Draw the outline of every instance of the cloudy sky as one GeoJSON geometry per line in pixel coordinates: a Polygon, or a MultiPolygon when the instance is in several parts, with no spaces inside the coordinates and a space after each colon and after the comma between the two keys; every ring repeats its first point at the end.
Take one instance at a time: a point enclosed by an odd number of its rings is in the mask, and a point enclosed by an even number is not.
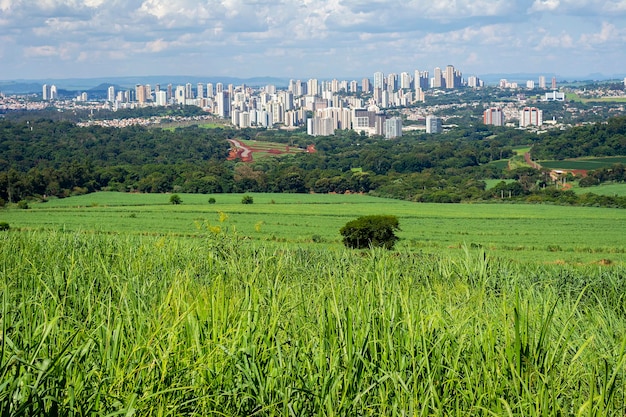
{"type": "Polygon", "coordinates": [[[530,72],[572,76],[599,73],[610,75],[626,73],[626,0],[0,0],[0,80],[22,79],[168,75],[307,78],[360,78],[376,71],[395,72],[432,69],[436,66],[454,65],[466,75],[530,72]]]}

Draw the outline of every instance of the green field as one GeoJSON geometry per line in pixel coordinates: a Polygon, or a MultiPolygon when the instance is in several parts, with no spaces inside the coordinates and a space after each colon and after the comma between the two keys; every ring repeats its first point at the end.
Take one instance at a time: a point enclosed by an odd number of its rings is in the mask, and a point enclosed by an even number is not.
{"type": "MultiPolygon", "coordinates": [[[[464,251],[455,257],[409,251],[349,251],[340,246],[318,247],[253,245],[229,232],[191,238],[172,235],[146,236],[129,233],[12,230],[0,233],[0,376],[0,408],[3,416],[97,415],[108,416],[386,416],[622,416],[626,405],[626,326],[624,303],[626,272],[622,265],[541,265],[500,260],[482,251],[464,251]]],[[[496,209],[443,206],[429,209],[429,216],[442,218],[441,228],[455,211],[476,220],[497,221],[496,209]]],[[[146,205],[158,213],[162,223],[176,223],[177,209],[146,205]]],[[[550,219],[562,233],[554,211],[534,210],[535,219],[550,219]]],[[[109,221],[105,209],[91,219],[102,225],[109,221]]],[[[610,212],[585,209],[601,218],[610,212]]],[[[393,204],[369,203],[373,205],[393,209],[393,204]]],[[[296,196],[284,208],[295,208],[296,196]]],[[[83,208],[71,208],[78,218],[83,208]]],[[[28,215],[46,210],[35,207],[28,215]]],[[[308,216],[305,205],[299,216],[308,216]]]]}
{"type": "Polygon", "coordinates": [[[233,194],[213,195],[217,204],[208,204],[209,195],[180,194],[184,204],[171,205],[167,194],[98,193],[32,204],[30,210],[7,209],[0,211],[0,221],[6,221],[14,228],[24,230],[53,230],[188,236],[204,236],[207,224],[235,230],[250,242],[257,244],[284,244],[304,247],[337,248],[342,246],[338,231],[346,223],[361,215],[378,214],[393,214],[399,218],[401,227],[399,249],[432,253],[462,254],[464,246],[477,250],[484,249],[494,256],[526,262],[593,263],[605,259],[618,263],[623,262],[626,245],[626,211],[614,209],[552,206],[548,205],[484,204],[464,204],[448,205],[416,203],[357,195],[253,194],[254,204],[241,205],[242,195],[233,194]],[[220,211],[228,216],[227,222],[219,223],[220,211]]]}
{"type": "Polygon", "coordinates": [[[619,157],[588,158],[583,159],[565,160],[538,161],[543,168],[556,169],[571,170],[575,169],[586,170],[592,170],[602,168],[607,168],[615,164],[626,164],[626,157],[623,156],[619,157]]]}
{"type": "Polygon", "coordinates": [[[596,186],[588,187],[581,187],[575,186],[571,189],[578,194],[593,193],[593,194],[611,196],[626,196],[626,183],[607,183],[596,186]]]}

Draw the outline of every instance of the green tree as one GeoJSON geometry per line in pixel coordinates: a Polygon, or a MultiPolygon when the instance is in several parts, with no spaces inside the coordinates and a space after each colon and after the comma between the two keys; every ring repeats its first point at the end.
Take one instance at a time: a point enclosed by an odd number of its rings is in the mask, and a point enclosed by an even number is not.
{"type": "Polygon", "coordinates": [[[173,204],[177,205],[182,203],[182,200],[178,194],[172,194],[169,200],[171,204],[173,204]]]}
{"type": "Polygon", "coordinates": [[[361,249],[371,247],[383,247],[387,249],[392,249],[398,239],[394,232],[400,230],[399,226],[399,222],[396,216],[388,215],[371,215],[369,216],[363,216],[349,222],[340,229],[340,233],[343,237],[343,242],[346,247],[350,248],[361,249]]]}
{"type": "Polygon", "coordinates": [[[253,197],[249,195],[244,195],[242,198],[241,203],[244,204],[253,204],[253,197]]]}

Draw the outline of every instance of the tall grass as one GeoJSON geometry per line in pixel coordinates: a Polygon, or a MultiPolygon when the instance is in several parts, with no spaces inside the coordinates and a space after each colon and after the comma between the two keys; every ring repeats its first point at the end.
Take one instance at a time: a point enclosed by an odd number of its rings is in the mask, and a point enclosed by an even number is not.
{"type": "Polygon", "coordinates": [[[469,251],[460,259],[402,252],[299,249],[295,247],[263,247],[221,230],[199,239],[64,232],[9,232],[0,234],[1,314],[0,415],[203,415],[323,416],[364,415],[506,415],[529,416],[560,415],[623,415],[625,407],[626,329],[625,272],[622,267],[529,266],[503,262],[469,251]]]}

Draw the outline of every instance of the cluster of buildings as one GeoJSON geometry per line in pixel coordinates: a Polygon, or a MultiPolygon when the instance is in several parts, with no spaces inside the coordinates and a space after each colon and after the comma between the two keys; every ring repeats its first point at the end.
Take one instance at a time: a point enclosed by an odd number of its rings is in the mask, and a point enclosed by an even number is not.
{"type": "MultiPolygon", "coordinates": [[[[290,80],[287,88],[278,89],[272,84],[257,89],[249,86],[218,83],[203,83],[179,85],[148,85],[138,84],[132,89],[117,91],[113,85],[107,88],[106,106],[112,110],[148,106],[191,105],[200,107],[215,116],[228,120],[235,126],[242,128],[255,127],[272,128],[276,126],[287,128],[306,127],[309,135],[332,135],[338,130],[352,130],[365,134],[394,138],[402,135],[402,118],[387,115],[387,109],[411,106],[425,101],[425,94],[435,95],[442,91],[463,87],[478,88],[484,85],[483,81],[473,75],[464,80],[461,72],[451,64],[444,68],[436,67],[433,72],[416,70],[412,72],[390,73],[376,72],[371,79],[366,77],[361,80],[290,80]]],[[[515,119],[517,115],[508,114],[501,108],[493,107],[485,110],[483,117],[485,124],[503,126],[508,119],[515,119]]],[[[519,111],[519,127],[542,126],[541,110],[525,107],[519,111]]],[[[436,133],[441,131],[442,119],[426,114],[426,133],[436,133]]],[[[56,100],[58,96],[56,86],[43,85],[43,101],[56,100]]],[[[544,94],[543,101],[564,101],[564,93],[553,91],[544,94]]],[[[501,79],[499,88],[518,88],[517,84],[501,79]]],[[[538,88],[546,88],[546,78],[542,75],[538,80],[538,88]]],[[[88,99],[87,93],[81,93],[75,100],[85,103],[88,99]]],[[[535,82],[528,80],[526,88],[535,88],[535,82]]],[[[551,86],[556,89],[556,78],[552,78],[551,86]]]]}
{"type": "MultiPolygon", "coordinates": [[[[248,86],[218,83],[205,83],[178,85],[147,85],[137,84],[134,89],[117,91],[113,85],[108,88],[106,100],[112,110],[148,106],[191,105],[200,107],[218,117],[230,120],[233,125],[243,128],[252,127],[272,128],[276,125],[292,128],[306,125],[309,135],[331,135],[337,130],[351,129],[370,135],[381,135],[387,138],[399,137],[402,133],[402,120],[398,117],[390,117],[385,113],[385,109],[408,106],[425,101],[425,91],[429,89],[454,89],[463,86],[480,87],[484,84],[478,77],[472,76],[465,82],[460,71],[449,65],[444,68],[435,68],[432,75],[427,71],[419,71],[385,74],[381,72],[374,73],[372,78],[363,78],[360,82],[356,80],[290,80],[287,89],[278,89],[272,85],[254,89],[248,86]]],[[[55,86],[43,85],[43,101],[58,99],[58,94],[55,86]]],[[[87,93],[82,93],[75,100],[88,101],[87,93]]],[[[436,122],[431,132],[438,132],[436,122]]]]}
{"type": "MultiPolygon", "coordinates": [[[[535,107],[524,107],[519,110],[519,127],[522,128],[533,126],[539,127],[543,125],[543,111],[535,107]]],[[[485,125],[505,126],[506,119],[504,110],[500,107],[490,107],[483,112],[483,121],[485,125]]]]}

